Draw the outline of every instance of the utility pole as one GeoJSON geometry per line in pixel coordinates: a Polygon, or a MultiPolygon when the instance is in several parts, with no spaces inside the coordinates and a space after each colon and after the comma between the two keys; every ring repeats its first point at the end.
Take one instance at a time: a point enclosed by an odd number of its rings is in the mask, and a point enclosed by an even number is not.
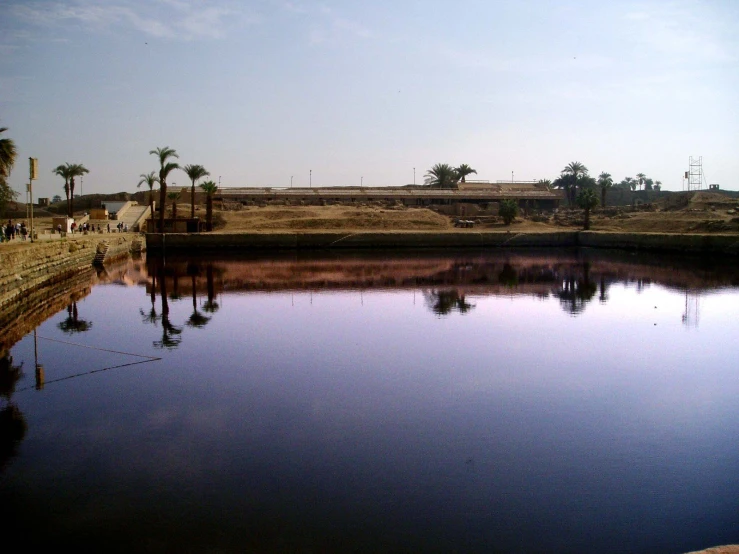
{"type": "Polygon", "coordinates": [[[291,174],[290,187],[291,189],[293,185],[293,177],[291,174]]]}
{"type": "Polygon", "coordinates": [[[312,188],[312,169],[310,169],[309,172],[309,188],[312,188]]]}
{"type": "Polygon", "coordinates": [[[33,208],[33,201],[32,184],[33,180],[37,179],[38,171],[38,160],[35,158],[29,157],[29,178],[28,191],[30,202],[29,201],[30,215],[30,226],[31,242],[34,242],[33,208]]]}
{"type": "Polygon", "coordinates": [[[413,171],[413,183],[415,186],[416,182],[416,169],[414,166],[413,171]]]}

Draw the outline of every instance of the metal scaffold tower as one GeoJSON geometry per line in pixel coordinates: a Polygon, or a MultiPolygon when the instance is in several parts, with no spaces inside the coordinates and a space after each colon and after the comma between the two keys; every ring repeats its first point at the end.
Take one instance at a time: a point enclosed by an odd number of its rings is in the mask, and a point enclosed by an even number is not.
{"type": "Polygon", "coordinates": [[[687,191],[695,191],[702,190],[703,186],[704,178],[702,164],[702,156],[694,157],[690,155],[689,162],[689,171],[685,172],[684,185],[684,191],[687,184],[687,191]]]}

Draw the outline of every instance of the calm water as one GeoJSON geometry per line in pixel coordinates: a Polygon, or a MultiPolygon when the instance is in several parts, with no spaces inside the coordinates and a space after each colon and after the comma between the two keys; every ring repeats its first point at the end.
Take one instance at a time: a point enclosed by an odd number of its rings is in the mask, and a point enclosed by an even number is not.
{"type": "Polygon", "coordinates": [[[386,552],[679,552],[739,541],[739,369],[736,338],[739,333],[739,271],[702,263],[589,252],[547,252],[371,257],[289,257],[273,259],[149,259],[109,268],[58,312],[13,346],[4,360],[3,436],[0,484],[6,539],[15,535],[25,543],[125,551],[386,552]]]}

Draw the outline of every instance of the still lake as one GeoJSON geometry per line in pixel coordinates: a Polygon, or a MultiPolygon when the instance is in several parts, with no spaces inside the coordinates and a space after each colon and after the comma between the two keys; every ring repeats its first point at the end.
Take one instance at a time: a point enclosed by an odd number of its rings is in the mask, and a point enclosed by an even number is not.
{"type": "Polygon", "coordinates": [[[20,368],[20,379],[5,385],[0,406],[24,421],[24,431],[11,435],[4,424],[0,481],[6,539],[15,535],[27,545],[73,546],[80,550],[179,552],[594,552],[675,553],[739,541],[739,272],[734,264],[583,250],[344,255],[141,259],[112,266],[90,280],[94,283],[9,349],[4,372],[20,368]]]}

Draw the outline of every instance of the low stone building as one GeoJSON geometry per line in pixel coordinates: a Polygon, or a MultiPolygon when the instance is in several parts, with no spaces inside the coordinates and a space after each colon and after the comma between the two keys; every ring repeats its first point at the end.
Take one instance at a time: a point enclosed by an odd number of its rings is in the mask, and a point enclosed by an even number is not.
{"type": "Polygon", "coordinates": [[[410,207],[445,206],[459,204],[472,204],[486,208],[503,200],[510,199],[516,200],[521,208],[550,211],[557,208],[564,197],[561,191],[552,191],[536,183],[503,183],[472,182],[460,183],[456,189],[441,189],[422,186],[392,187],[331,187],[309,188],[255,188],[247,187],[219,189],[215,196],[215,200],[248,204],[260,204],[280,201],[292,204],[317,205],[380,202],[388,204],[400,204],[410,207]]]}

